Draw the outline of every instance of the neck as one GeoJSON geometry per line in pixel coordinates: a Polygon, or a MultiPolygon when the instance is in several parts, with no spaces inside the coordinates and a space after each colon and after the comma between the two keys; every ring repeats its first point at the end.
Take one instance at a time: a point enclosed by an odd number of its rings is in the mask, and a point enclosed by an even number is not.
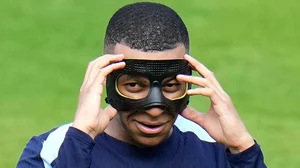
{"type": "Polygon", "coordinates": [[[104,132],[114,138],[127,143],[132,144],[132,140],[129,136],[123,125],[119,122],[117,118],[120,116],[116,115],[109,123],[107,127],[104,132]]]}

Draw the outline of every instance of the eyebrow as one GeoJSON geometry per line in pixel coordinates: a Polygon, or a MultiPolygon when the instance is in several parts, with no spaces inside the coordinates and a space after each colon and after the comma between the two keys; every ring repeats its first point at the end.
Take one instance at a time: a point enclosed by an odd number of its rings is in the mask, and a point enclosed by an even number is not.
{"type": "Polygon", "coordinates": [[[171,81],[176,80],[178,82],[179,82],[176,78],[176,76],[170,76],[172,77],[168,77],[163,80],[162,83],[167,83],[171,81]]]}
{"type": "Polygon", "coordinates": [[[129,79],[138,78],[145,78],[145,77],[139,74],[140,75],[127,74],[125,74],[127,78],[127,79],[131,80],[129,79]]]}
{"type": "Polygon", "coordinates": [[[139,80],[144,82],[148,82],[149,80],[144,76],[139,74],[137,75],[130,74],[126,74],[126,80],[139,80]]]}

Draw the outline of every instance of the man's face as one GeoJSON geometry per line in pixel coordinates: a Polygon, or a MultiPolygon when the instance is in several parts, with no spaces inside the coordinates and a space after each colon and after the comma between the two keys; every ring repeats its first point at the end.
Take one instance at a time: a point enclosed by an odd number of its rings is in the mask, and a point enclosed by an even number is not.
{"type": "MultiPolygon", "coordinates": [[[[119,112],[116,118],[119,127],[124,130],[126,138],[132,143],[141,146],[154,146],[159,144],[167,138],[172,132],[172,128],[176,119],[179,114],[166,112],[163,108],[157,107],[152,107],[139,112],[129,113],[131,112],[119,112]]],[[[131,49],[124,45],[116,44],[114,54],[124,54],[126,59],[132,59],[155,60],[161,60],[182,59],[186,51],[184,46],[179,44],[177,48],[171,50],[160,52],[144,52],[136,50],[131,49]]],[[[171,83],[178,83],[175,78],[171,80],[167,80],[171,83]]]]}

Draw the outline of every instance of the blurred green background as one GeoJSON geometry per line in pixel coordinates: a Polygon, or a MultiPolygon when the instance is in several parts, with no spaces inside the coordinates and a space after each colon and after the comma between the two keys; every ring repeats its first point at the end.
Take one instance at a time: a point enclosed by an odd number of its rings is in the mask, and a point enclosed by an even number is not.
{"type": "MultiPolygon", "coordinates": [[[[267,165],[273,168],[293,168],[300,167],[300,120],[299,107],[300,81],[299,77],[300,67],[299,49],[300,41],[300,2],[296,0],[287,0],[283,1],[275,0],[212,0],[208,1],[200,0],[165,0],[158,1],[166,4],[176,10],[184,20],[189,30],[191,41],[191,54],[212,70],[224,88],[230,95],[243,120],[252,134],[262,147],[267,165]]],[[[39,134],[59,125],[72,121],[77,104],[78,93],[88,62],[103,53],[103,38],[108,21],[114,12],[123,5],[134,2],[129,0],[112,0],[108,2],[99,0],[79,1],[63,0],[21,0],[1,0],[0,5],[0,142],[0,168],[15,167],[25,145],[31,136],[39,134]]],[[[192,97],[192,105],[202,112],[207,110],[209,101],[204,98],[192,97]]]]}

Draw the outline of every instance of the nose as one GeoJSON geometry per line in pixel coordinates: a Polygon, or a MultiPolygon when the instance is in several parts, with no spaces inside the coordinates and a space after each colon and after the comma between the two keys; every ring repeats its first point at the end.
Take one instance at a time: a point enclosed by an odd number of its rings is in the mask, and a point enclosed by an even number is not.
{"type": "Polygon", "coordinates": [[[164,109],[160,107],[151,107],[153,108],[148,108],[146,111],[146,113],[150,114],[149,115],[153,117],[157,117],[161,115],[163,112],[164,114],[164,109]]]}

